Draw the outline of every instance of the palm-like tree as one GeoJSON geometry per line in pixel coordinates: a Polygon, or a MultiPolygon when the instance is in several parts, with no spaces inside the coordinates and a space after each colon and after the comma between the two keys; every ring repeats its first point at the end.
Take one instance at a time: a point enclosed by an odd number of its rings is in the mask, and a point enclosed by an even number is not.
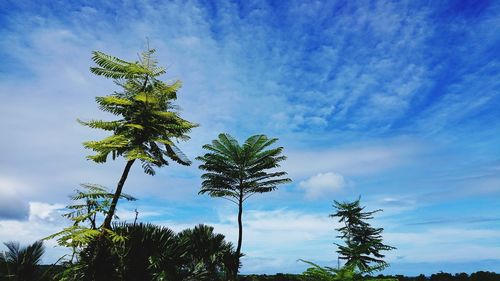
{"type": "Polygon", "coordinates": [[[196,158],[203,163],[198,167],[207,172],[202,175],[203,180],[200,194],[208,193],[211,197],[222,197],[238,205],[238,225],[239,229],[238,241],[236,252],[238,260],[241,254],[241,250],[243,231],[242,223],[243,203],[250,197],[255,194],[269,192],[275,190],[279,184],[291,182],[290,178],[286,178],[286,172],[275,170],[286,157],[282,155],[283,147],[268,148],[278,140],[275,138],[269,138],[264,135],[255,135],[248,138],[243,145],[240,145],[237,140],[228,134],[220,134],[216,140],[213,140],[211,144],[204,145],[203,149],[210,151],[204,155],[196,158]]]}
{"type": "Polygon", "coordinates": [[[197,268],[207,273],[205,275],[207,279],[212,281],[227,280],[233,276],[238,271],[237,256],[231,243],[225,241],[225,235],[213,233],[214,227],[201,224],[191,229],[186,229],[178,234],[179,240],[186,252],[186,258],[190,271],[194,272],[197,268]]]}
{"type": "Polygon", "coordinates": [[[8,248],[6,252],[0,254],[0,265],[2,263],[5,271],[4,273],[9,280],[24,281],[29,281],[38,280],[41,276],[41,275],[37,268],[45,251],[42,241],[38,241],[26,247],[21,247],[19,243],[15,242],[8,242],[3,244],[8,248]]]}
{"type": "Polygon", "coordinates": [[[85,122],[79,121],[83,125],[112,132],[112,135],[99,141],[90,141],[83,143],[86,148],[94,150],[96,154],[87,158],[98,163],[106,162],[109,155],[114,159],[122,155],[127,161],[121,177],[118,183],[108,212],[103,224],[103,228],[110,229],[115,210],[130,169],[136,160],[140,161],[144,170],[147,174],[154,175],[154,167],[168,165],[167,158],[184,165],[190,165],[190,162],[174,143],[174,140],[189,140],[188,133],[197,125],[180,118],[172,102],[177,98],[177,91],[181,86],[180,81],[170,84],[160,81],[157,77],[165,73],[165,69],[157,66],[157,62],[153,56],[155,51],[150,49],[142,53],[140,60],[135,62],[129,62],[95,51],[92,58],[97,66],[90,69],[92,73],[114,79],[117,84],[122,87],[122,91],[107,96],[95,98],[100,109],[121,117],[120,119],[113,121],[94,120],[85,122]]]}
{"type": "Polygon", "coordinates": [[[207,281],[227,281],[227,276],[231,276],[237,268],[233,266],[235,254],[232,244],[225,241],[223,235],[213,233],[213,227],[202,225],[197,226],[193,229],[186,229],[178,234],[166,227],[151,224],[137,223],[118,223],[113,225],[113,230],[119,235],[127,238],[120,243],[111,243],[103,244],[93,240],[80,254],[78,261],[66,270],[62,280],[74,281],[87,280],[121,280],[125,281],[148,280],[207,281]],[[96,247],[104,247],[107,255],[95,256],[96,247]],[[96,262],[97,257],[100,262],[96,262]]]}

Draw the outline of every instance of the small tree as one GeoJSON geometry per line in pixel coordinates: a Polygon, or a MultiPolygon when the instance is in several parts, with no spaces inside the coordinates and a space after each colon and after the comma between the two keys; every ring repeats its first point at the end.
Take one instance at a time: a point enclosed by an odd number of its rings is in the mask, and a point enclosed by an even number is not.
{"type": "Polygon", "coordinates": [[[373,219],[373,214],[383,210],[379,210],[365,212],[363,207],[360,206],[360,199],[353,202],[342,202],[334,201],[334,207],[337,211],[329,217],[339,217],[339,222],[345,225],[337,229],[342,234],[336,237],[344,240],[345,245],[336,244],[338,247],[339,258],[347,261],[345,266],[352,266],[358,269],[363,273],[369,273],[382,270],[389,265],[382,259],[386,256],[380,253],[397,248],[383,244],[382,234],[384,228],[373,228],[367,221],[373,219]]]}
{"type": "Polygon", "coordinates": [[[157,78],[166,72],[164,68],[158,67],[154,57],[155,49],[150,49],[142,53],[139,61],[128,62],[94,50],[92,59],[98,66],[89,68],[94,74],[114,79],[117,85],[121,86],[122,90],[107,96],[95,98],[100,109],[121,117],[117,120],[111,121],[94,120],[80,123],[86,126],[112,132],[112,135],[99,141],[89,141],[84,143],[85,147],[97,153],[87,158],[98,163],[105,163],[109,155],[114,159],[122,155],[126,160],[126,164],[113,196],[108,212],[103,224],[103,228],[110,229],[113,216],[125,182],[132,166],[136,160],[140,161],[146,174],[155,175],[154,167],[161,167],[168,164],[166,157],[183,165],[190,165],[190,162],[174,143],[174,140],[189,140],[188,134],[196,125],[180,118],[172,102],[177,98],[177,90],[181,87],[180,80],[170,85],[157,78]]]}
{"type": "MultiPolygon", "coordinates": [[[[280,167],[280,162],[287,158],[281,154],[284,147],[268,148],[278,140],[274,138],[269,139],[266,135],[255,135],[248,138],[243,145],[240,145],[237,140],[228,134],[220,134],[217,139],[202,147],[210,152],[196,159],[203,163],[198,167],[207,172],[202,175],[203,180],[200,194],[208,193],[211,197],[222,197],[234,203],[238,206],[238,224],[239,230],[238,241],[236,251],[238,265],[241,252],[243,229],[242,221],[243,203],[250,197],[255,194],[269,192],[275,190],[279,184],[287,183],[292,180],[286,177],[286,172],[272,170],[280,167]]],[[[236,279],[236,272],[234,278],[236,279]]]]}
{"type": "MultiPolygon", "coordinates": [[[[103,220],[107,214],[114,194],[109,192],[108,188],[95,184],[81,184],[82,189],[76,189],[75,193],[70,197],[74,204],[66,206],[68,212],[62,215],[71,220],[73,224],[59,232],[44,238],[46,240],[56,238],[59,245],[64,247],[68,247],[72,249],[72,255],[69,262],[72,263],[78,252],[88,245],[90,242],[104,231],[108,233],[112,239],[119,240],[124,239],[109,229],[102,230],[98,226],[98,222],[103,220]]],[[[134,202],[136,199],[128,194],[122,193],[119,198],[134,202]]],[[[119,218],[115,214],[113,218],[119,218]]]]}
{"type": "Polygon", "coordinates": [[[42,241],[38,241],[26,247],[21,247],[18,242],[8,242],[3,244],[7,247],[7,251],[3,253],[0,252],[0,275],[0,280],[6,279],[4,280],[29,281],[41,280],[45,275],[40,271],[38,267],[45,252],[45,248],[42,241]]]}

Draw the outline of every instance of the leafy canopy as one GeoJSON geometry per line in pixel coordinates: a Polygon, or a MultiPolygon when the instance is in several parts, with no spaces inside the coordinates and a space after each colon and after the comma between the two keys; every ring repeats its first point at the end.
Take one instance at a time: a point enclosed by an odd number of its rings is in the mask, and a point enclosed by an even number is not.
{"type": "Polygon", "coordinates": [[[281,155],[283,147],[266,149],[276,142],[276,138],[269,138],[264,135],[255,135],[248,138],[242,146],[233,137],[228,134],[220,134],[217,139],[202,147],[210,152],[204,155],[196,158],[204,163],[198,167],[207,172],[202,175],[203,182],[200,194],[208,193],[211,197],[223,197],[235,203],[242,202],[254,194],[268,192],[275,190],[279,184],[287,183],[291,181],[289,178],[283,178],[288,173],[280,171],[274,171],[273,169],[278,168],[280,162],[286,159],[286,156],[281,155]]]}
{"type": "Polygon", "coordinates": [[[6,242],[4,244],[7,249],[4,253],[0,252],[0,280],[32,281],[40,280],[44,275],[39,270],[38,266],[40,263],[45,252],[45,248],[42,241],[37,241],[32,244],[22,248],[18,242],[6,242]]]}
{"type": "MultiPolygon", "coordinates": [[[[109,192],[108,188],[95,184],[81,184],[82,189],[76,189],[75,194],[70,197],[74,203],[65,207],[69,211],[62,216],[71,220],[73,224],[65,228],[61,231],[44,238],[46,240],[57,238],[57,241],[60,246],[72,248],[74,252],[84,247],[102,233],[103,229],[98,229],[97,224],[107,213],[110,207],[112,198],[114,194],[109,192]]],[[[108,229],[104,229],[116,243],[123,240],[123,237],[108,229]]],[[[136,198],[126,194],[121,194],[120,198],[135,202],[136,198]]],[[[113,216],[118,219],[117,215],[113,216]]]]}
{"type": "Polygon", "coordinates": [[[155,49],[149,49],[141,54],[139,61],[133,62],[128,62],[95,50],[92,59],[98,66],[89,68],[92,73],[114,79],[123,91],[100,97],[95,97],[100,109],[120,117],[120,119],[112,121],[95,120],[85,121],[77,120],[82,124],[89,127],[112,132],[112,135],[98,141],[88,141],[84,143],[85,147],[94,151],[95,155],[87,156],[90,160],[100,163],[106,162],[109,155],[114,159],[119,156],[123,156],[129,161],[140,160],[145,173],[155,175],[154,167],[168,166],[167,158],[184,165],[189,165],[191,161],[175,146],[174,140],[189,140],[188,134],[196,125],[179,117],[176,106],[171,103],[177,98],[177,92],[181,85],[180,81],[170,84],[162,81],[157,78],[166,72],[164,68],[157,66],[157,62],[154,57],[155,49]]]}
{"type": "Polygon", "coordinates": [[[397,248],[383,244],[382,233],[384,228],[373,228],[367,221],[373,219],[373,214],[383,210],[377,210],[368,212],[364,211],[364,207],[360,207],[360,199],[352,202],[342,202],[334,201],[334,206],[337,210],[336,213],[330,215],[330,217],[339,217],[338,221],[344,225],[337,229],[341,234],[337,237],[344,240],[345,245],[336,244],[338,247],[339,258],[345,260],[347,266],[353,266],[358,269],[363,273],[370,273],[374,271],[379,271],[389,266],[383,259],[386,256],[380,252],[397,248]]]}

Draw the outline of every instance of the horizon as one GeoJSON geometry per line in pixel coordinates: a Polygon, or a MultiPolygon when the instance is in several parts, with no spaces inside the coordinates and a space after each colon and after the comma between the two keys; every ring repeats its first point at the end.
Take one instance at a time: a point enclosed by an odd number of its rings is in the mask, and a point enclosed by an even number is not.
{"type": "MultiPolygon", "coordinates": [[[[139,201],[118,203],[118,214],[122,220],[133,221],[137,208],[140,221],[163,225],[177,231],[202,223],[210,225],[235,245],[237,237],[236,207],[224,200],[199,194],[201,171],[195,158],[205,152],[201,148],[225,131],[242,142],[255,133],[277,138],[288,158],[281,167],[293,181],[275,191],[253,197],[245,204],[242,274],[301,273],[308,265],[296,261],[303,258],[325,266],[337,266],[335,221],[327,216],[334,212],[332,202],[359,198],[367,210],[384,209],[375,218],[372,225],[384,228],[384,243],[398,248],[385,254],[391,266],[381,273],[412,275],[451,272],[500,271],[500,95],[500,36],[494,27],[500,25],[500,1],[434,1],[423,4],[419,1],[365,3],[354,1],[199,1],[82,3],[78,1],[5,1],[0,4],[0,63],[0,120],[0,155],[0,243],[16,240],[25,245],[54,233],[71,222],[60,217],[71,193],[82,183],[95,183],[114,189],[125,162],[122,158],[99,165],[84,159],[92,152],[84,149],[81,143],[107,135],[76,123],[76,119],[114,119],[99,110],[94,98],[119,90],[112,80],[90,74],[91,52],[97,50],[125,60],[135,60],[147,44],[156,49],[159,65],[167,68],[163,81],[182,80],[177,101],[181,117],[201,125],[190,133],[191,139],[178,145],[193,162],[189,168],[172,163],[153,176],[145,175],[139,165],[133,167],[123,191],[136,197],[139,201]]],[[[52,263],[66,252],[48,240],[45,262],[52,263]]]]}

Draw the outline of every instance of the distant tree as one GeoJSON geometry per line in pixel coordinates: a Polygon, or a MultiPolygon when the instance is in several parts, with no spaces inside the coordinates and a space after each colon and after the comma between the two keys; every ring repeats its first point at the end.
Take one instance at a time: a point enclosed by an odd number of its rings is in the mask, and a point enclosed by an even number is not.
{"type": "Polygon", "coordinates": [[[43,275],[38,268],[45,250],[43,243],[44,242],[38,241],[26,247],[21,247],[18,242],[8,242],[3,244],[8,248],[6,252],[0,254],[0,277],[4,276],[5,280],[22,281],[32,281],[41,280],[43,275]]]}
{"type": "Polygon", "coordinates": [[[415,279],[415,281],[427,281],[428,279],[425,275],[422,274],[418,275],[415,279]]]}
{"type": "Polygon", "coordinates": [[[443,272],[441,270],[441,272],[434,274],[431,275],[429,280],[432,281],[445,281],[454,280],[454,278],[452,274],[443,272]]]}
{"type": "Polygon", "coordinates": [[[472,273],[470,276],[469,280],[472,281],[496,281],[500,280],[500,274],[498,274],[493,272],[477,271],[479,272],[472,273]]]}
{"type": "Polygon", "coordinates": [[[337,211],[329,217],[337,217],[339,222],[344,225],[337,229],[341,234],[337,237],[344,240],[345,245],[336,244],[338,247],[339,258],[345,260],[347,266],[353,266],[358,269],[363,273],[369,273],[387,268],[388,264],[382,259],[386,256],[380,252],[395,249],[394,247],[383,244],[382,233],[384,228],[374,228],[367,222],[373,218],[373,214],[382,211],[377,210],[365,213],[364,208],[360,206],[360,199],[353,202],[341,202],[335,201],[333,206],[337,211]]]}
{"type": "Polygon", "coordinates": [[[207,172],[202,175],[203,180],[200,194],[208,194],[213,197],[222,197],[234,203],[238,206],[238,241],[236,251],[239,260],[241,253],[243,230],[242,222],[243,204],[248,198],[255,194],[269,192],[275,190],[279,184],[291,182],[290,178],[286,178],[286,172],[275,170],[286,157],[282,155],[283,147],[268,148],[276,142],[276,138],[269,139],[266,135],[255,135],[248,138],[243,145],[240,145],[237,140],[228,134],[220,134],[216,140],[213,140],[211,144],[204,145],[203,149],[210,151],[204,155],[196,158],[203,163],[198,167],[207,172]]]}
{"type": "Polygon", "coordinates": [[[141,54],[139,61],[133,62],[128,62],[94,50],[92,59],[98,66],[89,68],[92,73],[109,78],[115,79],[116,84],[122,88],[122,92],[116,92],[110,95],[96,98],[100,109],[121,117],[114,121],[93,120],[84,122],[79,120],[81,124],[89,127],[112,132],[112,135],[99,141],[89,141],[84,143],[85,147],[97,153],[87,158],[98,163],[105,163],[109,155],[114,159],[122,155],[127,161],[124,169],[115,191],[106,217],[103,224],[103,228],[110,229],[113,216],[125,182],[132,166],[136,160],[140,161],[146,174],[155,175],[154,167],[161,167],[168,164],[166,157],[183,165],[190,165],[190,162],[174,143],[174,140],[189,140],[188,134],[196,125],[179,117],[175,107],[172,103],[177,97],[177,91],[181,85],[179,81],[169,85],[157,78],[166,72],[164,68],[158,67],[154,57],[155,49],[149,49],[141,54]]]}

